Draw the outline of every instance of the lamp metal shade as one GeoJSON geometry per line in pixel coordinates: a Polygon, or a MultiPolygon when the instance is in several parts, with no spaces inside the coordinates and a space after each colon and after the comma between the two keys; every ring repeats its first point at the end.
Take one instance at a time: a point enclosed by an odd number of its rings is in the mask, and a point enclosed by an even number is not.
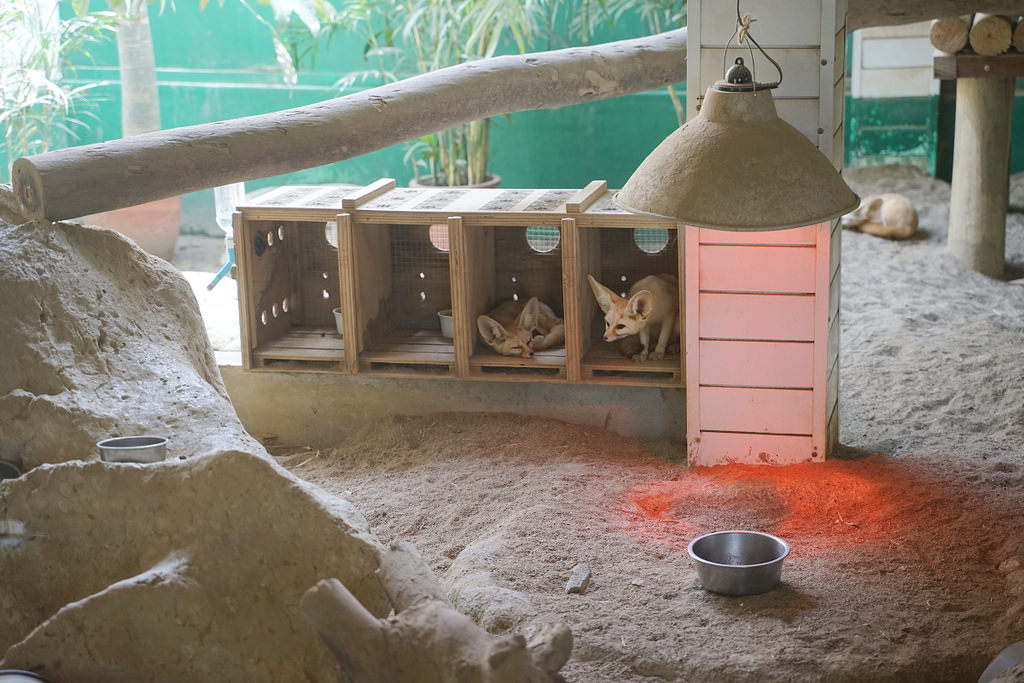
{"type": "Polygon", "coordinates": [[[616,196],[615,203],[626,211],[666,218],[689,225],[728,230],[769,230],[816,224],[844,214],[858,207],[859,199],[832,164],[800,131],[778,117],[770,90],[727,92],[712,87],[707,90],[700,113],[671,134],[644,160],[616,196]]]}

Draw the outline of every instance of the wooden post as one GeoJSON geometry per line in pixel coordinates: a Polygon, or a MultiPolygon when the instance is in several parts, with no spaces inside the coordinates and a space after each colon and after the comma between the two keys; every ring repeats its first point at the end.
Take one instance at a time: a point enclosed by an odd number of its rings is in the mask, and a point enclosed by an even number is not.
{"type": "Polygon", "coordinates": [[[565,326],[566,378],[569,382],[578,383],[582,380],[581,366],[584,338],[583,309],[580,294],[580,280],[585,278],[580,265],[580,232],[575,218],[562,218],[560,226],[560,233],[562,240],[563,318],[565,326]]]}
{"type": "Polygon", "coordinates": [[[1013,101],[1014,80],[1007,78],[958,78],[953,169],[951,190],[948,247],[951,253],[969,268],[998,279],[1004,272],[1005,230],[1008,195],[1010,126],[1013,101]]]}
{"type": "Polygon", "coordinates": [[[360,321],[357,316],[358,306],[358,283],[354,269],[355,253],[355,245],[351,214],[346,212],[337,214],[336,220],[338,239],[338,274],[340,286],[340,307],[342,311],[342,320],[344,335],[344,353],[343,368],[352,375],[359,371],[359,352],[361,348],[360,339],[362,332],[360,321]]]}

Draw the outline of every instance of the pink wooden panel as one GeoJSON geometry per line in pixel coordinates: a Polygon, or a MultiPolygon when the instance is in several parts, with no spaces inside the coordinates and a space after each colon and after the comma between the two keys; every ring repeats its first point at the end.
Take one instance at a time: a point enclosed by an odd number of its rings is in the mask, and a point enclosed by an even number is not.
{"type": "Polygon", "coordinates": [[[814,293],[815,283],[815,264],[816,252],[813,247],[798,246],[701,245],[700,250],[700,274],[699,283],[701,290],[713,290],[759,292],[814,293]]]}
{"type": "Polygon", "coordinates": [[[811,436],[795,436],[751,434],[741,434],[718,432],[702,432],[698,443],[691,443],[688,455],[688,465],[693,466],[714,465],[731,463],[784,465],[823,459],[823,455],[814,451],[811,436]]]}
{"type": "Polygon", "coordinates": [[[758,387],[812,388],[814,344],[803,342],[770,342],[705,340],[700,343],[700,384],[705,385],[726,385],[758,387]]]}
{"type": "Polygon", "coordinates": [[[692,310],[687,310],[687,328],[695,330],[701,338],[774,340],[781,341],[814,341],[815,323],[815,297],[808,295],[776,295],[713,293],[701,293],[699,297],[699,318],[695,318],[692,310]]]}
{"type": "Polygon", "coordinates": [[[699,391],[700,409],[700,430],[773,433],[778,434],[812,434],[813,392],[807,390],[716,387],[701,387],[699,391]]]}
{"type": "Polygon", "coordinates": [[[699,228],[699,241],[703,244],[771,244],[816,245],[816,225],[811,225],[781,230],[755,231],[730,231],[705,228],[699,228]]]}

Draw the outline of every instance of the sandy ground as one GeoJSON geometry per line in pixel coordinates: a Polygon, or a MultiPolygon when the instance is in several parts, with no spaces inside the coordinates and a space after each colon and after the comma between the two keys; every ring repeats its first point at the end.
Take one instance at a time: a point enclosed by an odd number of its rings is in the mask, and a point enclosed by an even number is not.
{"type": "MultiPolygon", "coordinates": [[[[772,468],[741,467],[687,469],[681,443],[634,440],[589,427],[503,415],[396,416],[371,425],[330,451],[276,450],[279,460],[297,474],[356,503],[380,540],[410,539],[464,607],[492,629],[528,630],[543,621],[564,620],[575,634],[574,656],[562,671],[569,681],[975,681],[999,650],[1024,637],[1024,286],[1008,282],[1024,275],[1024,174],[1014,177],[1007,231],[1007,281],[990,279],[961,267],[945,250],[949,187],[909,167],[879,167],[846,172],[858,194],[886,191],[907,194],[922,214],[919,237],[900,243],[844,231],[842,249],[841,452],[822,464],[772,468]],[[792,544],[780,589],[758,596],[733,599],[702,591],[684,548],[695,535],[730,527],[776,532],[792,544]],[[577,563],[587,563],[593,578],[583,594],[565,594],[566,582],[577,563]]],[[[210,314],[211,334],[231,335],[221,314],[210,314]]],[[[203,311],[221,306],[209,297],[203,311]]]]}

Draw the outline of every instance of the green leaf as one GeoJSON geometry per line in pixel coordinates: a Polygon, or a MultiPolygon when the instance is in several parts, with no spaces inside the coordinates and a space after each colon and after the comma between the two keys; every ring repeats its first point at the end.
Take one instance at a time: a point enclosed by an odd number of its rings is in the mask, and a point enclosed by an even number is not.
{"type": "Polygon", "coordinates": [[[72,0],[71,4],[74,12],[76,16],[80,17],[84,16],[88,13],[89,5],[89,0],[72,0]]]}

